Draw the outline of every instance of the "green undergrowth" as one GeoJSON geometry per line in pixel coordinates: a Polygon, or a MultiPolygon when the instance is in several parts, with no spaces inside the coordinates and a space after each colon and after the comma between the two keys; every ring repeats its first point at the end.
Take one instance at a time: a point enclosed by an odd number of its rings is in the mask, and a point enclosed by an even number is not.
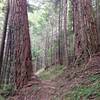
{"type": "Polygon", "coordinates": [[[11,96],[12,90],[13,92],[13,87],[10,85],[0,85],[0,100],[6,100],[6,99],[10,94],[11,96]]]}
{"type": "Polygon", "coordinates": [[[88,77],[88,79],[90,82],[90,84],[88,85],[82,85],[74,87],[70,92],[65,95],[64,96],[64,100],[100,100],[100,74],[96,75],[93,75],[88,77]]]}
{"type": "Polygon", "coordinates": [[[38,75],[42,80],[51,80],[55,79],[55,78],[63,73],[64,66],[58,65],[57,66],[53,66],[47,70],[45,70],[38,75]]]}
{"type": "Polygon", "coordinates": [[[2,96],[0,95],[0,100],[7,100],[2,96]]]}

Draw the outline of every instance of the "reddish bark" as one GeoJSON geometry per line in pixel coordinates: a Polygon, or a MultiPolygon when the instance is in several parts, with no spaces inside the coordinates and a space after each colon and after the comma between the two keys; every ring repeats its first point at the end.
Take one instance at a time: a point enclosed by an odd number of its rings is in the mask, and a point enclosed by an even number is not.
{"type": "Polygon", "coordinates": [[[32,69],[31,51],[30,41],[29,30],[28,22],[27,9],[27,4],[26,0],[9,0],[10,10],[9,14],[8,29],[7,43],[6,45],[3,64],[2,71],[1,79],[3,84],[6,83],[6,84],[10,83],[16,87],[16,88],[20,88],[24,86],[23,85],[27,83],[27,81],[31,79],[32,69]]]}
{"type": "Polygon", "coordinates": [[[98,44],[99,48],[98,48],[100,52],[100,0],[96,0],[96,21],[97,27],[98,39],[98,44]]]}
{"type": "Polygon", "coordinates": [[[82,13],[83,17],[82,15],[83,21],[83,27],[82,27],[84,30],[84,38],[86,42],[86,45],[85,50],[87,48],[91,55],[92,54],[93,54],[97,52],[98,48],[98,40],[97,35],[98,37],[97,33],[96,26],[95,18],[94,20],[93,14],[92,1],[90,0],[81,0],[82,11],[83,15],[82,13]]]}
{"type": "Polygon", "coordinates": [[[82,37],[80,31],[81,33],[81,27],[80,22],[79,18],[80,20],[80,16],[79,12],[80,14],[79,8],[80,10],[79,5],[79,1],[77,0],[73,0],[73,17],[74,21],[73,19],[74,26],[72,27],[74,27],[75,39],[75,54],[77,57],[81,55],[82,51],[82,43],[81,39],[82,37]]]}
{"type": "Polygon", "coordinates": [[[92,3],[91,0],[74,0],[73,2],[74,20],[74,24],[75,40],[75,55],[78,57],[83,56],[84,59],[87,60],[87,56],[90,55],[91,55],[97,52],[98,48],[98,41],[97,43],[98,39],[97,36],[96,25],[93,15],[92,3]]]}

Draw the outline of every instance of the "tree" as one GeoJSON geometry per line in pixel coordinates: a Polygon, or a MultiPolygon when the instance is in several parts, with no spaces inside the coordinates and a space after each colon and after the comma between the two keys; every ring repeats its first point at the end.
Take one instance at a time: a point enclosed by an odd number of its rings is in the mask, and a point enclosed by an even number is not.
{"type": "Polygon", "coordinates": [[[80,26],[80,22],[79,17],[80,17],[79,12],[80,14],[79,9],[80,9],[79,6],[79,1],[77,0],[73,0],[72,4],[73,2],[73,27],[75,35],[75,55],[76,57],[80,56],[82,51],[82,46],[81,44],[82,40],[81,42],[81,37],[80,28],[81,30],[80,26]]]}
{"type": "Polygon", "coordinates": [[[1,76],[1,83],[4,84],[10,84],[15,86],[13,87],[20,88],[27,83],[27,81],[31,79],[32,71],[32,67],[31,50],[30,42],[29,29],[28,23],[27,8],[27,4],[26,0],[13,0],[13,3],[12,0],[9,0],[9,5],[10,9],[9,10],[8,27],[8,31],[5,33],[7,34],[6,39],[7,42],[6,42],[4,50],[4,56],[2,65],[1,76]]]}
{"type": "Polygon", "coordinates": [[[98,42],[96,27],[95,18],[93,16],[93,12],[92,1],[90,0],[87,1],[87,0],[86,1],[82,0],[75,0],[74,2],[73,0],[74,12],[74,32],[76,33],[75,36],[75,50],[77,54],[76,55],[77,57],[82,58],[83,58],[83,60],[87,61],[87,58],[93,54],[97,52],[98,48],[98,44],[97,40],[98,42]]]}
{"type": "Polygon", "coordinates": [[[98,36],[99,48],[100,51],[100,0],[96,0],[96,9],[97,7],[96,12],[96,17],[97,29],[98,36]]]}
{"type": "Polygon", "coordinates": [[[84,25],[83,23],[84,27],[84,33],[86,38],[85,38],[87,42],[87,48],[91,55],[92,54],[93,54],[97,52],[98,48],[98,40],[97,36],[96,25],[95,18],[93,16],[93,12],[92,1],[90,0],[86,1],[82,1],[82,4],[81,2],[83,9],[83,19],[84,25]]]}
{"type": "Polygon", "coordinates": [[[64,25],[63,23],[64,27],[64,41],[63,39],[64,43],[64,54],[65,52],[64,58],[64,62],[65,66],[68,66],[69,61],[68,56],[68,51],[67,38],[67,33],[68,35],[67,30],[67,24],[68,26],[67,21],[67,0],[64,0],[63,5],[64,3],[64,25]]]}

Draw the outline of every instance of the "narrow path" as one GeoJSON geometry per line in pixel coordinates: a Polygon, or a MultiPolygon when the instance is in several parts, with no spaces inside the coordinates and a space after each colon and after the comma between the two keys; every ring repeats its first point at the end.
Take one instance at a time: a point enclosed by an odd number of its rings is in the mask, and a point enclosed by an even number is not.
{"type": "Polygon", "coordinates": [[[19,91],[17,91],[15,96],[9,98],[8,100],[51,100],[52,95],[54,95],[55,91],[55,84],[56,86],[55,82],[54,82],[50,80],[42,81],[44,80],[35,82],[31,81],[19,91]]]}
{"type": "Polygon", "coordinates": [[[66,72],[61,75],[61,76],[57,78],[53,81],[49,80],[43,81],[45,80],[38,80],[36,77],[36,81],[34,76],[30,82],[29,80],[29,83],[20,90],[16,92],[15,96],[12,97],[7,100],[56,100],[51,98],[54,96],[58,96],[58,100],[66,100],[64,99],[63,99],[63,95],[67,92],[73,87],[82,83],[83,84],[87,85],[91,83],[87,80],[87,76],[96,74],[100,74],[100,53],[95,55],[91,58],[93,59],[90,59],[88,63],[85,67],[86,67],[86,69],[80,70],[80,66],[78,70],[77,68],[75,72],[75,69],[72,70],[72,69],[68,71],[64,71],[66,72]]]}

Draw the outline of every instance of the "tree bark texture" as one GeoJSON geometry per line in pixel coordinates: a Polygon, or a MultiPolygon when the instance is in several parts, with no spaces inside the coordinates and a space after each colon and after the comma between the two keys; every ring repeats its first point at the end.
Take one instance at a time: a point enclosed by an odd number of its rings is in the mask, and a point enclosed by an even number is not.
{"type": "Polygon", "coordinates": [[[2,84],[11,84],[15,86],[17,88],[21,88],[24,84],[28,83],[26,82],[31,79],[32,70],[32,66],[31,51],[30,41],[29,30],[28,22],[27,9],[27,4],[26,0],[9,0],[10,9],[9,14],[8,27],[7,38],[7,42],[5,46],[5,50],[3,62],[2,67],[1,80],[2,84]]]}
{"type": "Polygon", "coordinates": [[[98,39],[99,50],[100,52],[100,0],[96,0],[96,19],[97,27],[98,39]]]}
{"type": "Polygon", "coordinates": [[[73,11],[74,9],[73,13],[74,12],[73,16],[74,14],[74,24],[75,40],[75,55],[78,57],[87,52],[91,55],[97,52],[98,48],[98,41],[96,28],[96,24],[93,16],[92,1],[90,0],[74,0],[73,3],[73,8],[74,6],[73,11]]]}

